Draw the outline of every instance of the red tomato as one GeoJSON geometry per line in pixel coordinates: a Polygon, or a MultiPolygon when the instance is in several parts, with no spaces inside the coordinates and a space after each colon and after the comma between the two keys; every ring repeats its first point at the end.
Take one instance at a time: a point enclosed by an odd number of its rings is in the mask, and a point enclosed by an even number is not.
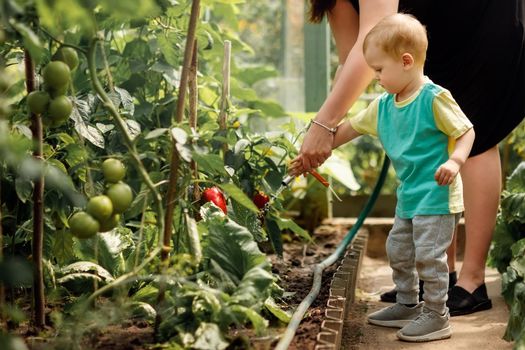
{"type": "Polygon", "coordinates": [[[222,193],[217,187],[211,187],[206,189],[205,189],[202,194],[202,199],[206,202],[210,202],[210,201],[220,208],[225,214],[227,214],[227,210],[226,201],[223,194],[222,193]]]}
{"type": "Polygon", "coordinates": [[[252,199],[254,203],[259,209],[263,209],[270,199],[265,193],[261,191],[257,191],[254,195],[252,199]]]}

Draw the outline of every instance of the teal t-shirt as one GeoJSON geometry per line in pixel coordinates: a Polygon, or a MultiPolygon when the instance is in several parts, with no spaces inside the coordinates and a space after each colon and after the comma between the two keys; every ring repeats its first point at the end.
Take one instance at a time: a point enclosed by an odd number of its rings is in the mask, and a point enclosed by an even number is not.
{"type": "Polygon", "coordinates": [[[436,215],[463,212],[462,189],[461,179],[459,174],[451,185],[439,186],[433,177],[440,165],[447,161],[456,139],[473,127],[446,89],[428,81],[415,94],[404,101],[396,102],[395,95],[386,93],[382,95],[364,111],[349,121],[357,132],[377,135],[393,165],[400,183],[397,192],[397,200],[396,215],[402,218],[412,218],[416,215],[436,215]]]}

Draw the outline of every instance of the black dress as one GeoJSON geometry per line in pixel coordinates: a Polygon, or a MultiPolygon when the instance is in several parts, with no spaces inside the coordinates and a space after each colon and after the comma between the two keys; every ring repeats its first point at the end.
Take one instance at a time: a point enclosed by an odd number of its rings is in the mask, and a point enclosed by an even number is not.
{"type": "MultiPolygon", "coordinates": [[[[429,45],[425,67],[425,74],[436,83],[450,90],[452,94],[467,116],[474,124],[476,137],[470,156],[482,153],[497,144],[518,125],[525,115],[525,0],[400,0],[399,12],[412,14],[426,26],[429,40],[429,45]]],[[[358,0],[350,0],[358,12],[358,0]]]]}

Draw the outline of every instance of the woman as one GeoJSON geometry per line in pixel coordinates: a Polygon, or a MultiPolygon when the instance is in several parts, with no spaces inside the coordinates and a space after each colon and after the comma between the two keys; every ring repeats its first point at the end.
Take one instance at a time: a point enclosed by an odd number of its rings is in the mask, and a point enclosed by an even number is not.
{"type": "MultiPolygon", "coordinates": [[[[429,43],[425,72],[434,82],[450,90],[452,94],[474,126],[476,137],[470,156],[461,171],[464,189],[466,240],[463,265],[457,283],[449,292],[448,306],[452,316],[466,314],[491,308],[484,281],[486,260],[496,219],[501,188],[501,175],[500,160],[497,145],[522,120],[525,113],[525,40],[523,24],[525,20],[524,5],[525,0],[464,0],[460,1],[446,0],[320,0],[310,0],[312,7],[312,20],[317,21],[327,15],[336,43],[340,64],[335,77],[333,89],[316,116],[315,121],[306,134],[298,156],[294,162],[294,173],[304,173],[322,164],[331,154],[333,135],[330,129],[336,127],[348,110],[372,80],[375,73],[365,64],[362,49],[363,39],[371,28],[382,18],[399,11],[412,14],[427,27],[429,43]]],[[[455,243],[449,250],[449,271],[455,271],[455,243]]]]}

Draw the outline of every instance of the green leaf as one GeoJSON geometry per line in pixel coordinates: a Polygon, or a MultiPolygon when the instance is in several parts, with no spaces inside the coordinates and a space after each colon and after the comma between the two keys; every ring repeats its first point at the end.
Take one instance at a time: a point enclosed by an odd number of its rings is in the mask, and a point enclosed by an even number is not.
{"type": "Polygon", "coordinates": [[[148,140],[160,137],[161,136],[165,135],[168,130],[167,128],[158,128],[149,132],[145,137],[146,140],[148,140]]]}
{"type": "Polygon", "coordinates": [[[512,173],[509,177],[507,181],[506,188],[507,191],[512,192],[525,192],[525,162],[521,162],[512,173]]]}
{"type": "Polygon", "coordinates": [[[232,206],[232,210],[228,212],[228,216],[233,220],[239,224],[247,228],[252,234],[255,240],[258,242],[266,241],[267,239],[266,234],[262,228],[262,226],[258,217],[259,214],[249,210],[245,207],[241,205],[236,201],[232,200],[231,202],[232,206]]]}
{"type": "Polygon", "coordinates": [[[102,149],[106,148],[105,147],[105,142],[104,137],[101,131],[100,131],[95,127],[90,125],[85,122],[77,108],[73,108],[70,118],[74,119],[74,126],[76,131],[94,145],[102,149]]]}
{"type": "Polygon", "coordinates": [[[113,275],[118,275],[126,271],[125,262],[123,258],[123,253],[129,248],[133,246],[133,243],[130,237],[131,234],[129,229],[122,227],[118,227],[111,231],[97,234],[97,239],[83,240],[79,240],[78,243],[80,249],[81,257],[82,258],[87,260],[94,255],[95,245],[98,245],[98,261],[101,267],[108,271],[113,275]]]}
{"type": "Polygon", "coordinates": [[[259,99],[261,100],[253,101],[254,108],[261,110],[261,114],[262,113],[267,116],[272,117],[281,117],[286,115],[286,113],[283,108],[280,104],[274,101],[268,100],[263,100],[259,99]]]}
{"type": "Polygon", "coordinates": [[[206,258],[214,260],[230,277],[234,283],[239,284],[247,272],[251,269],[262,264],[267,264],[266,257],[259,249],[251,234],[246,228],[223,216],[219,213],[220,209],[214,208],[217,210],[209,214],[204,213],[205,223],[208,227],[208,234],[206,247],[204,251],[206,258]]]}
{"type": "Polygon", "coordinates": [[[188,213],[184,213],[187,228],[188,238],[190,248],[191,252],[197,263],[202,259],[202,254],[201,241],[198,230],[196,222],[192,217],[190,217],[188,213]]]}
{"type": "Polygon", "coordinates": [[[264,304],[268,311],[273,314],[276,318],[283,322],[287,324],[289,323],[292,317],[292,313],[289,311],[283,310],[275,301],[272,297],[268,297],[270,298],[267,298],[264,304]]]}
{"type": "Polygon", "coordinates": [[[33,182],[27,179],[24,179],[19,177],[15,181],[15,189],[18,197],[22,203],[26,203],[31,197],[33,192],[33,188],[34,186],[33,182]]]}
{"type": "Polygon", "coordinates": [[[196,152],[192,152],[193,161],[194,159],[201,169],[206,169],[206,172],[212,175],[224,176],[228,176],[228,175],[224,167],[224,163],[222,159],[219,155],[213,154],[200,154],[196,152]]]}
{"type": "Polygon", "coordinates": [[[105,269],[101,266],[92,262],[86,261],[79,261],[66,266],[61,269],[61,273],[65,276],[77,273],[82,273],[94,275],[105,281],[113,281],[113,276],[105,269]]]}
{"type": "Polygon", "coordinates": [[[73,250],[74,242],[73,237],[68,230],[61,230],[56,232],[52,236],[52,247],[51,256],[54,257],[59,265],[63,265],[75,258],[74,248],[73,250]]]}
{"type": "Polygon", "coordinates": [[[137,2],[133,1],[131,2],[127,0],[99,0],[98,3],[102,8],[103,12],[120,21],[126,22],[133,19],[139,19],[157,16],[161,13],[154,0],[142,0],[137,2]]]}
{"type": "Polygon", "coordinates": [[[251,200],[242,190],[235,185],[231,183],[225,184],[219,184],[219,187],[233,199],[251,211],[258,214],[259,210],[251,200]]]}
{"type": "Polygon", "coordinates": [[[278,73],[274,67],[268,66],[255,66],[251,67],[248,67],[241,70],[237,76],[241,80],[247,84],[252,85],[257,82],[261,80],[270,78],[278,76],[278,73]]]}
{"type": "Polygon", "coordinates": [[[280,229],[283,230],[288,229],[290,230],[305,240],[309,241],[313,240],[312,239],[308,232],[295,223],[293,220],[289,219],[280,218],[276,218],[278,224],[280,229]]]}
{"type": "Polygon", "coordinates": [[[179,52],[181,52],[178,38],[173,34],[169,34],[168,36],[158,35],[157,40],[160,50],[166,60],[166,62],[174,68],[180,66],[180,57],[179,52]]]}
{"type": "Polygon", "coordinates": [[[245,139],[241,139],[237,141],[234,147],[234,152],[235,154],[239,154],[245,150],[251,143],[249,140],[245,139]]]}
{"type": "Polygon", "coordinates": [[[506,196],[501,202],[502,215],[505,220],[510,223],[515,222],[521,223],[525,223],[525,191],[520,193],[513,193],[506,196]]]}
{"type": "Polygon", "coordinates": [[[231,310],[239,316],[249,319],[253,326],[256,332],[257,336],[262,336],[266,330],[268,326],[269,322],[253,309],[239,305],[235,305],[231,307],[231,310]]]}
{"type": "Polygon", "coordinates": [[[150,304],[143,302],[131,302],[126,305],[126,307],[129,307],[131,312],[131,316],[135,319],[140,319],[152,322],[155,320],[157,314],[155,310],[150,304]]]}
{"type": "Polygon", "coordinates": [[[283,245],[281,231],[277,222],[271,219],[267,218],[266,221],[266,226],[268,230],[268,234],[274,250],[277,255],[281,258],[283,257],[283,245]]]}
{"type": "Polygon", "coordinates": [[[219,328],[216,324],[212,323],[208,323],[202,322],[195,333],[195,340],[191,347],[192,349],[201,350],[215,349],[218,350],[226,349],[229,344],[224,338],[219,328]]]}

